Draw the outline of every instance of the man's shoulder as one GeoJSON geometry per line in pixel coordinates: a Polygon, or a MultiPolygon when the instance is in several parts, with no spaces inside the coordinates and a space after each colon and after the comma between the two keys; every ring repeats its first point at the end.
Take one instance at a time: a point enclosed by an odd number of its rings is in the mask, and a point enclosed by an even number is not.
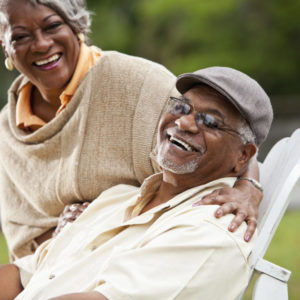
{"type": "Polygon", "coordinates": [[[184,227],[189,228],[193,231],[199,233],[199,238],[204,236],[211,237],[213,235],[221,240],[222,239],[229,241],[231,245],[235,245],[241,252],[245,259],[247,258],[253,246],[253,242],[255,238],[250,243],[244,242],[244,236],[247,226],[245,222],[234,232],[230,232],[228,229],[229,225],[235,215],[229,214],[224,216],[220,218],[216,218],[214,214],[218,207],[218,205],[207,205],[193,206],[192,201],[187,205],[181,206],[171,218],[166,218],[168,225],[166,223],[165,225],[175,229],[175,231],[177,227],[179,229],[184,227]]]}
{"type": "Polygon", "coordinates": [[[107,189],[101,193],[100,197],[108,197],[113,196],[115,197],[119,195],[135,194],[139,192],[139,188],[135,186],[126,184],[118,184],[107,189]]]}
{"type": "Polygon", "coordinates": [[[98,210],[106,208],[110,209],[111,208],[115,208],[125,204],[129,201],[134,197],[136,197],[139,193],[139,188],[135,186],[131,185],[123,184],[119,184],[105,190],[96,198],[90,206],[98,210]]]}

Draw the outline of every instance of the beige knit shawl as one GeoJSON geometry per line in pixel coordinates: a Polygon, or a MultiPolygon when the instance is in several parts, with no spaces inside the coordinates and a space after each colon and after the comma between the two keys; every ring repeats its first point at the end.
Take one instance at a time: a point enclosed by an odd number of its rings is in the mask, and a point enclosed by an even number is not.
{"type": "Polygon", "coordinates": [[[66,205],[75,201],[92,201],[104,190],[113,185],[120,183],[138,185],[153,172],[149,154],[155,143],[155,135],[162,110],[170,94],[174,92],[174,75],[160,65],[143,59],[114,52],[103,52],[99,61],[88,73],[82,81],[71,101],[63,112],[45,126],[33,133],[28,134],[16,127],[16,106],[17,92],[27,80],[22,76],[16,79],[9,92],[9,102],[0,114],[0,196],[3,228],[12,258],[21,257],[34,251],[37,245],[34,238],[56,225],[58,216],[66,205]]]}

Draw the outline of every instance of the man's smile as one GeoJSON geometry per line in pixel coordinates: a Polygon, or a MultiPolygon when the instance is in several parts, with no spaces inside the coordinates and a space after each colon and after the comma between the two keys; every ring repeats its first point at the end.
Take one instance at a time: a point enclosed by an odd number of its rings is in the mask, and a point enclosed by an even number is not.
{"type": "Polygon", "coordinates": [[[197,152],[203,155],[205,151],[204,147],[195,142],[192,137],[191,137],[185,133],[180,133],[175,129],[171,128],[167,130],[166,136],[169,142],[171,143],[180,149],[184,151],[191,152],[197,152]]]}
{"type": "Polygon", "coordinates": [[[169,140],[175,145],[186,151],[192,152],[195,151],[192,147],[183,141],[172,136],[169,136],[169,140]]]}

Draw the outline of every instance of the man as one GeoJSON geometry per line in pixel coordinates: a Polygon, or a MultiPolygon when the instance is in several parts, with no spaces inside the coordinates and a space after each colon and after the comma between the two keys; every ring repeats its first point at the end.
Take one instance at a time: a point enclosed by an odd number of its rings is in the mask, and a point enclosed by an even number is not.
{"type": "Polygon", "coordinates": [[[215,206],[196,206],[197,199],[221,187],[232,187],[240,174],[246,170],[249,160],[266,137],[272,120],[272,108],[268,97],[258,83],[241,72],[229,68],[213,67],[179,76],[176,83],[177,89],[183,95],[170,99],[166,111],[161,119],[158,134],[157,160],[163,171],[146,179],[141,188],[125,185],[115,186],[101,194],[73,224],[67,225],[57,237],[41,245],[35,254],[16,261],[14,265],[3,266],[0,270],[0,290],[3,295],[1,299],[54,299],[58,300],[81,299],[236,299],[246,285],[248,276],[248,257],[254,242],[246,243],[243,239],[243,231],[246,224],[233,233],[227,231],[230,215],[217,220],[214,216],[215,206]]]}

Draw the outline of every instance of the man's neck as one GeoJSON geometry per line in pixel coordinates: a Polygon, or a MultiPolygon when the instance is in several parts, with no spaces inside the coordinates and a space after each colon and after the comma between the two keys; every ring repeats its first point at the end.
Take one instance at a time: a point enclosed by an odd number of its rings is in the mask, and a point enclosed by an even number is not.
{"type": "Polygon", "coordinates": [[[220,176],[206,176],[202,178],[198,173],[196,177],[195,174],[177,174],[164,170],[163,171],[163,178],[162,182],[157,191],[152,198],[143,209],[140,213],[143,213],[153,208],[170,200],[181,193],[185,191],[194,187],[200,186],[217,179],[225,177],[236,176],[236,175],[232,173],[226,174],[217,174],[220,176]]]}
{"type": "Polygon", "coordinates": [[[185,180],[186,176],[176,174],[165,171],[163,173],[163,179],[161,184],[156,192],[151,199],[143,209],[140,213],[143,213],[153,208],[170,200],[179,194],[187,190],[196,186],[199,186],[208,182],[204,180],[191,181],[191,179],[185,180]]]}

